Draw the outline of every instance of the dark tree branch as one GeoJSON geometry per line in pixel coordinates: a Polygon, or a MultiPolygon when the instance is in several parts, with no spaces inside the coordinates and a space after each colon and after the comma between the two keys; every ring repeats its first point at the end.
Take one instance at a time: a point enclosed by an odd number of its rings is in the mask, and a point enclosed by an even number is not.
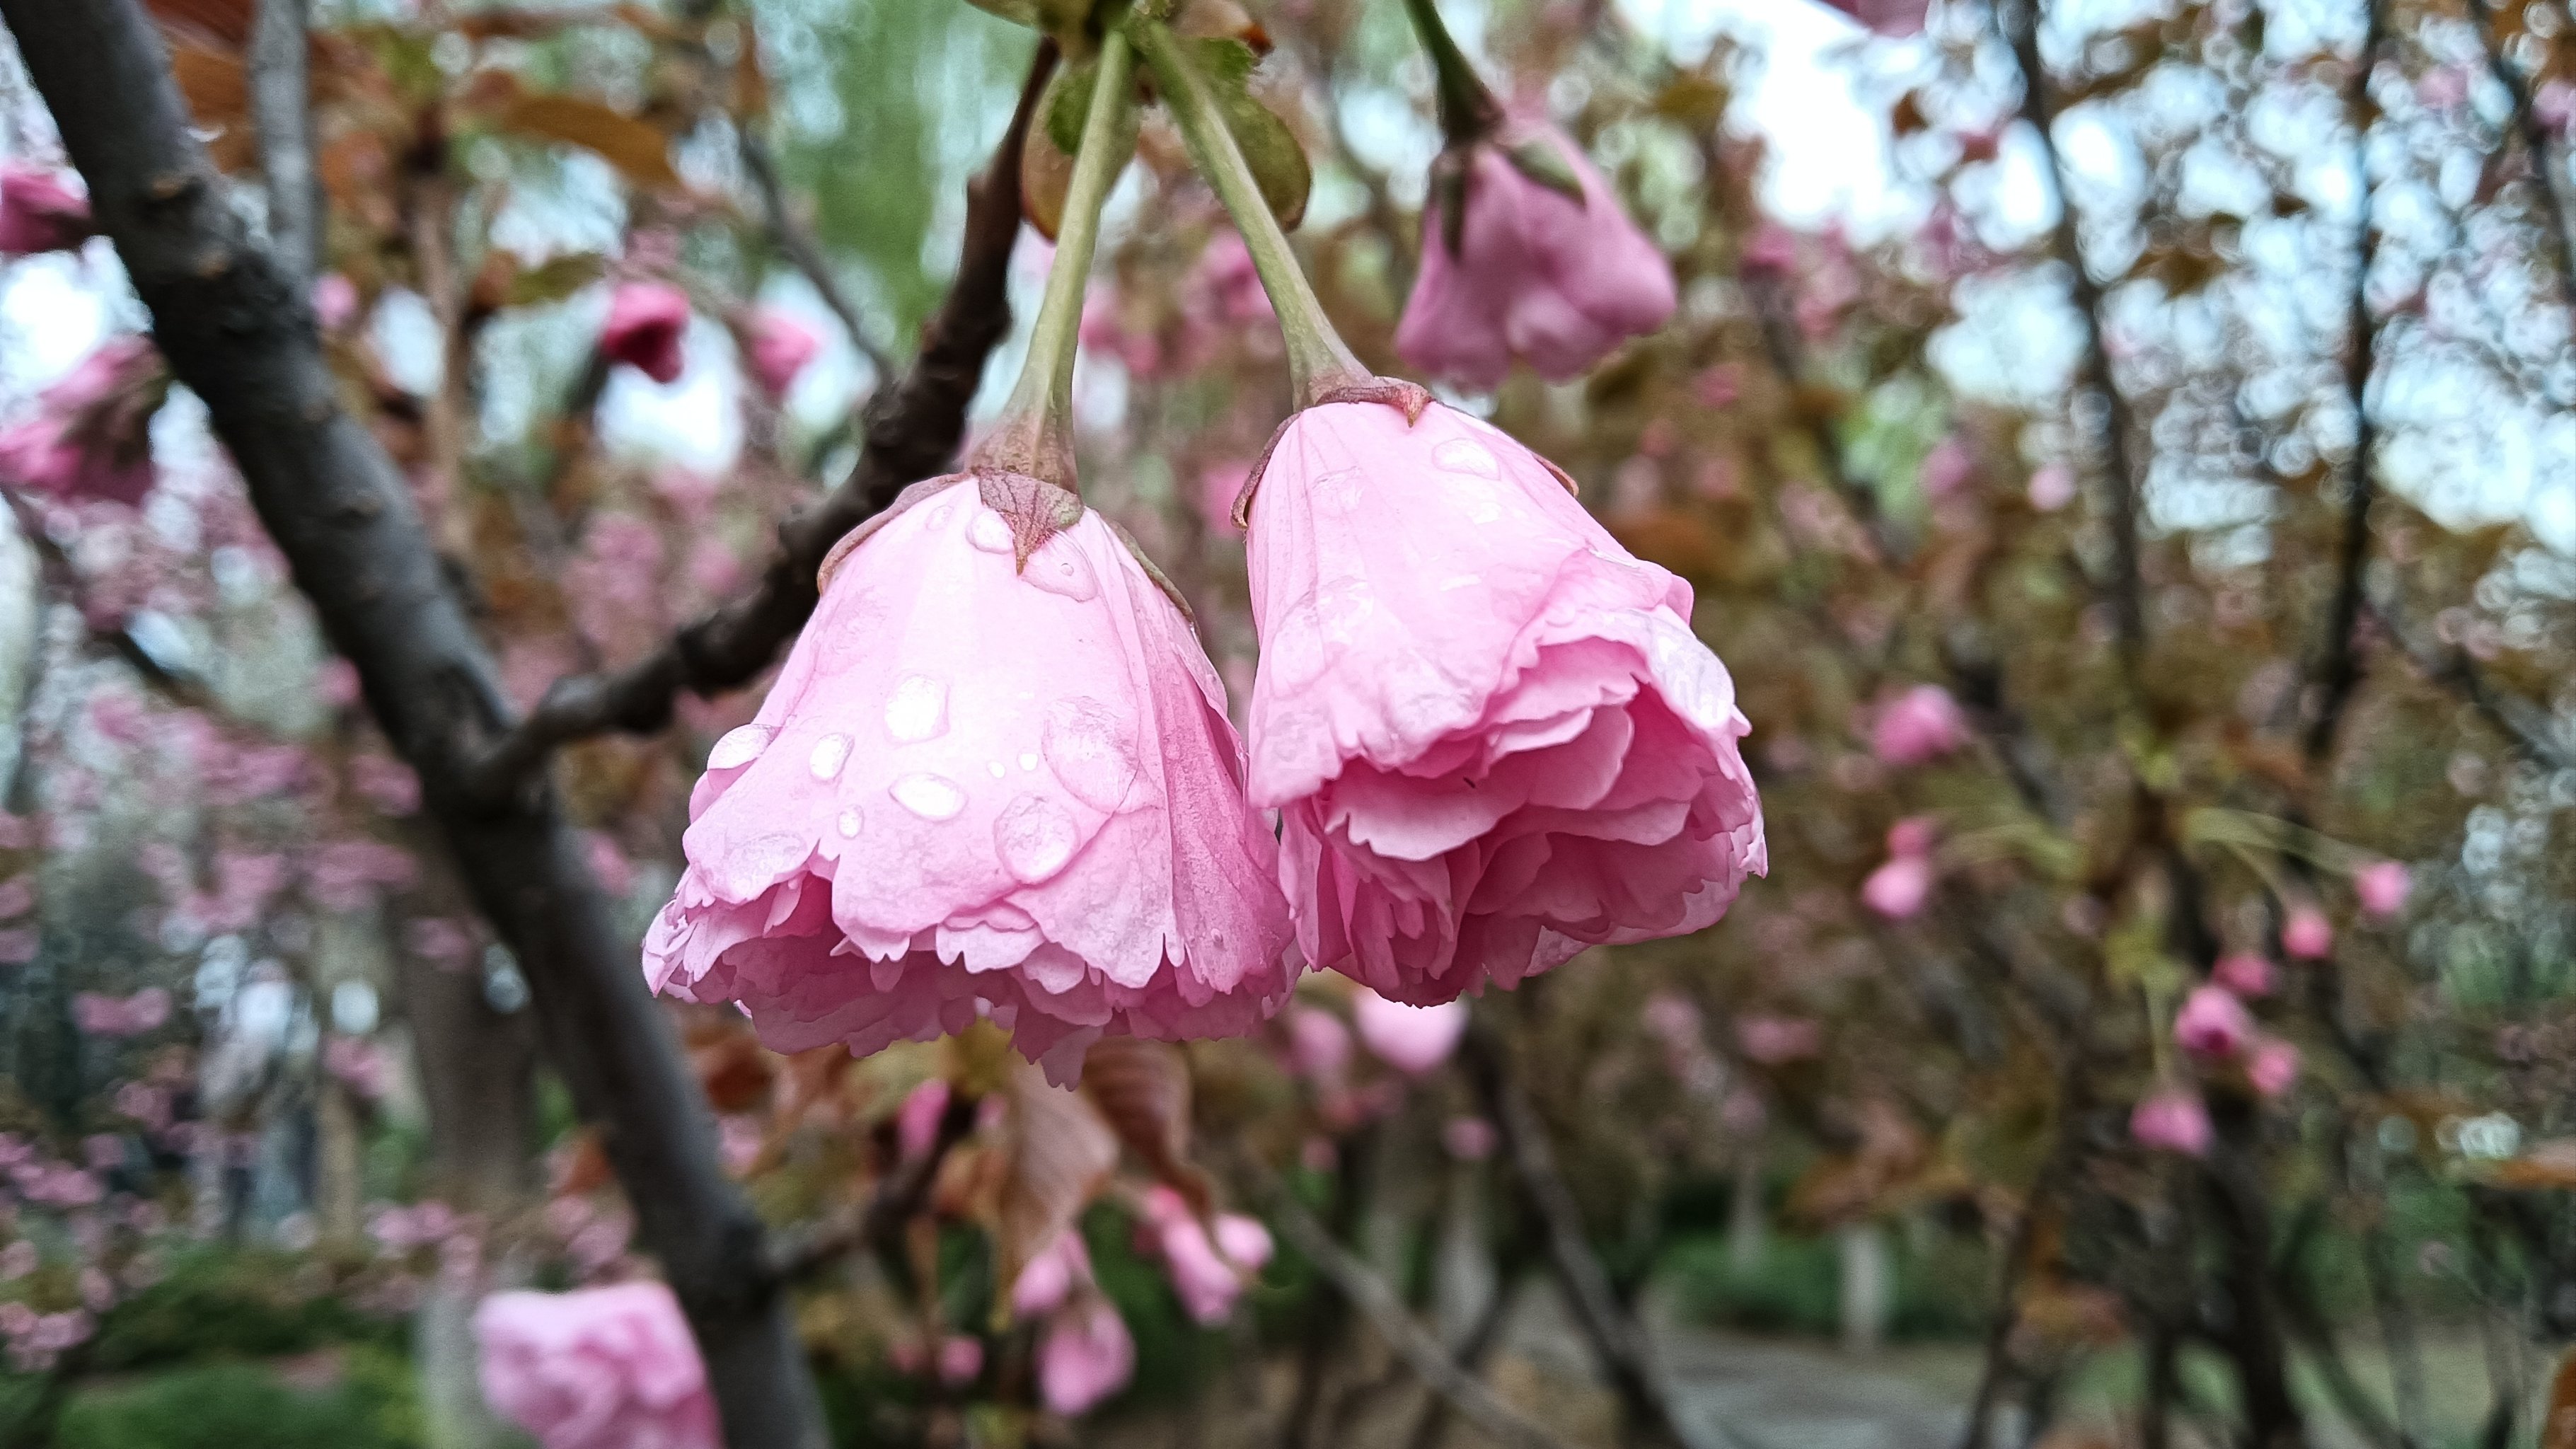
{"type": "Polygon", "coordinates": [[[1702,1437],[1692,1434],[1679,1413],[1645,1333],[1618,1298],[1585,1233],[1580,1208],[1555,1161],[1544,1124],[1512,1075],[1507,1047],[1480,1014],[1468,1032],[1460,1054],[1484,1108],[1495,1123],[1524,1198],[1537,1217],[1551,1262],[1580,1325],[1610,1378],[1631,1422],[1654,1440],[1699,1449],[1702,1437]]]}
{"type": "Polygon", "coordinates": [[[464,879],[526,971],[549,1052],[583,1117],[593,1122],[635,1209],[641,1240],[658,1258],[692,1323],[733,1449],[820,1449],[824,1426],[786,1302],[763,1273],[763,1227],[719,1165],[712,1116],[567,823],[542,782],[490,804],[466,788],[477,742],[508,726],[492,660],[445,577],[405,481],[362,422],[343,412],[299,283],[245,229],[191,126],[157,33],[136,0],[0,0],[0,12],[143,302],[174,375],[199,395],[247,484],[252,501],[335,647],[355,665],[374,716],[422,781],[425,805],[450,842],[464,879]]]}
{"type": "Polygon", "coordinates": [[[2040,0],[2004,0],[1997,12],[2023,77],[2020,117],[2031,126],[2045,153],[2058,207],[2052,245],[2058,260],[2068,271],[2070,292],[2084,344],[2079,369],[2079,386],[2101,397],[2106,410],[2101,440],[2113,556],[2109,593],[2120,654],[2133,683],[2145,654],[2147,641],[2141,544],[2140,492],[2143,484],[2132,455],[2134,421],[2127,400],[2116,385],[2102,329],[2103,293],[2084,263],[2078,216],[2052,128],[2060,113],[2038,45],[2040,0]]]}
{"type": "Polygon", "coordinates": [[[2368,149],[2375,108],[2369,86],[2385,42],[2385,0],[2366,0],[2366,33],[2346,100],[2347,119],[2354,132],[2353,161],[2360,197],[2355,269],[2349,296],[2345,388],[2355,427],[2337,566],[2337,583],[2329,607],[2320,657],[2312,679],[2320,695],[2304,746],[2312,766],[2331,756],[2344,713],[2362,675],[2355,636],[2363,605],[2370,536],[2369,515],[2378,489],[2375,469],[2376,423],[2367,398],[2375,366],[2379,327],[2370,307],[2368,291],[2380,239],[2373,225],[2368,149]]]}
{"type": "Polygon", "coordinates": [[[269,237],[282,271],[308,286],[324,260],[323,207],[309,102],[309,0],[258,0],[248,56],[248,89],[266,187],[269,237]]]}
{"type": "Polygon", "coordinates": [[[926,329],[920,352],[900,384],[880,389],[869,405],[865,448],[850,477],[817,504],[781,523],[779,548],[756,587],[685,626],[653,653],[616,671],[560,679],[528,718],[496,740],[471,767],[470,789],[479,799],[496,800],[518,787],[563,743],[611,732],[647,733],[664,728],[682,691],[707,696],[755,679],[802,626],[818,602],[816,572],[833,543],[892,502],[903,488],[950,466],[988,354],[1008,330],[1008,261],[1020,227],[1019,173],[1022,143],[1057,54],[1051,41],[1041,44],[1009,128],[984,174],[971,186],[961,263],[950,292],[926,329]]]}
{"type": "Polygon", "coordinates": [[[1465,1369],[1409,1312],[1393,1290],[1345,1247],[1265,1169],[1247,1160],[1242,1172],[1255,1180],[1269,1217],[1282,1234],[1369,1323],[1424,1384],[1486,1436],[1515,1449],[1572,1449],[1549,1428],[1524,1415],[1465,1369]]]}
{"type": "Polygon", "coordinates": [[[867,334],[860,316],[811,232],[794,216],[769,145],[749,118],[738,119],[738,149],[745,168],[761,200],[767,226],[778,248],[813,287],[821,300],[840,322],[855,348],[867,359],[877,386],[897,376],[894,360],[867,334]]]}
{"type": "Polygon", "coordinates": [[[2455,692],[2499,729],[2522,756],[2549,769],[2576,769],[2576,751],[2565,741],[2563,724],[2547,710],[2511,692],[2498,689],[2466,648],[2453,646],[2446,652],[2431,641],[2412,637],[2392,600],[2382,598],[2371,601],[2368,608],[2429,681],[2455,692]]]}

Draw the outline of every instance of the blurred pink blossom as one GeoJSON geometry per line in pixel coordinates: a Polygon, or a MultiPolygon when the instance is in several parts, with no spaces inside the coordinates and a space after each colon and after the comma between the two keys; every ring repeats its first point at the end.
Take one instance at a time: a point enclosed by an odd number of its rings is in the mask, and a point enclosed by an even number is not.
{"type": "Polygon", "coordinates": [[[2178,1011],[2173,1024],[2173,1040],[2184,1052],[2204,1061],[2231,1060],[2247,1049],[2256,1036],[2255,1024],[2239,997],[2219,985],[2202,985],[2191,991],[2178,1011]]]}
{"type": "Polygon", "coordinates": [[[2143,1146],[2193,1157],[2205,1156],[2212,1139],[2212,1128],[2200,1098],[2188,1089],[2166,1086],[2139,1102],[2133,1111],[2130,1124],[2132,1137],[2143,1146]]]}
{"type": "Polygon", "coordinates": [[[1881,706],[1871,729],[1872,750],[1881,763],[1897,769],[1921,765],[1966,745],[1969,735],[1967,718],[1948,691],[1934,684],[1920,684],[1904,691],[1881,706]]]}
{"type": "Polygon", "coordinates": [[[1041,1398],[1050,1411],[1068,1417],[1083,1415],[1125,1387],[1135,1370],[1135,1346],[1129,1330],[1107,1298],[1088,1292],[1053,1315],[1036,1352],[1041,1398]]]}
{"type": "Polygon", "coordinates": [[[1738,1046],[1746,1058],[1763,1065],[1779,1065],[1816,1056],[1822,1046],[1822,1027],[1818,1022],[1808,1019],[1757,1013],[1739,1016],[1735,1023],[1738,1046]]]}
{"type": "Polygon", "coordinates": [[[771,400],[783,399],[799,375],[820,351],[821,337],[798,317],[777,308],[760,308],[752,316],[747,325],[746,369],[756,384],[771,400]]]}
{"type": "Polygon", "coordinates": [[[1966,441],[1955,433],[1941,439],[1925,456],[1919,468],[1917,478],[1918,485],[1926,496],[1936,500],[1948,497],[1970,480],[1974,467],[1974,457],[1966,441]]]}
{"type": "Polygon", "coordinates": [[[1499,1135],[1493,1123],[1484,1117],[1463,1115],[1450,1118],[1443,1125],[1441,1136],[1443,1146],[1450,1156],[1461,1161],[1481,1161],[1491,1156],[1499,1144],[1499,1135]]]}
{"type": "Polygon", "coordinates": [[[2407,866],[2394,861],[2379,861],[2363,867],[2354,873],[2353,884],[2362,911],[2373,918],[2385,920],[2402,912],[2409,891],[2410,879],[2407,866]]]}
{"type": "Polygon", "coordinates": [[[351,789],[385,815],[399,817],[411,815],[418,810],[422,798],[418,776],[408,765],[385,756],[372,753],[360,753],[350,760],[348,770],[351,789]]]}
{"type": "Polygon", "coordinates": [[[1925,27],[1930,0],[1823,0],[1828,6],[1849,16],[1874,33],[1890,37],[1908,37],[1921,34],[1925,27]]]}
{"type": "Polygon", "coordinates": [[[102,344],[67,375],[38,394],[35,414],[0,432],[0,483],[68,500],[96,499],[138,506],[156,482],[149,432],[150,421],[167,394],[168,374],[148,337],[127,336],[102,344]]]}
{"type": "Polygon", "coordinates": [[[484,1396],[498,1412],[534,1437],[543,1449],[720,1449],[716,1414],[697,1347],[670,1288],[650,1281],[556,1294],[514,1292],[486,1297],[474,1316],[484,1396]]]}
{"type": "Polygon", "coordinates": [[[940,1343],[936,1359],[938,1377],[944,1385],[954,1388],[970,1383],[981,1373],[984,1361],[984,1347],[979,1339],[964,1335],[949,1335],[940,1343]]]}
{"type": "Polygon", "coordinates": [[[1192,1320],[1206,1327],[1225,1321],[1249,1280],[1268,1262],[1274,1250],[1269,1232],[1259,1221],[1242,1215],[1222,1213],[1215,1215],[1213,1240],[1208,1227],[1174,1189],[1159,1184],[1147,1190],[1144,1229],[1176,1293],[1192,1320]]]}
{"type": "Polygon", "coordinates": [[[2027,498],[2032,507],[2043,512],[2055,512],[2073,501],[2078,490],[2073,471],[2064,464],[2052,463],[2035,470],[2027,484],[2027,498]]]}
{"type": "Polygon", "coordinates": [[[1921,856],[1907,855],[1893,857],[1872,872],[1861,886],[1861,900],[1871,910],[1885,918],[1901,920],[1917,914],[1927,902],[1933,880],[1933,869],[1929,860],[1921,856]]]}
{"type": "Polygon", "coordinates": [[[14,161],[0,161],[0,258],[78,248],[96,230],[87,200],[67,184],[71,173],[14,161]]]}
{"type": "Polygon", "coordinates": [[[633,366],[657,383],[667,385],[678,380],[685,366],[683,340],[691,312],[686,294],[664,283],[628,282],[616,288],[598,342],[599,352],[611,362],[633,366]]]}
{"type": "Polygon", "coordinates": [[[1285,1015],[1284,1022],[1289,1041],[1287,1060],[1290,1071],[1317,1087],[1329,1087],[1340,1082],[1348,1070],[1354,1048],[1350,1028],[1334,1013],[1317,1007],[1292,1005],[1285,1015]]]}
{"type": "Polygon", "coordinates": [[[1462,1001],[1451,1001],[1424,1007],[1404,1005],[1363,987],[1354,992],[1354,1019],[1359,1038],[1373,1055],[1408,1075],[1421,1076],[1437,1068],[1453,1053],[1468,1027],[1468,1008],[1462,1001]]]}
{"type": "Polygon", "coordinates": [[[2333,950],[2333,929],[2324,914],[2312,904],[2301,903],[2291,908],[2282,927],[2283,950],[2293,958],[2313,960],[2326,958],[2333,950]]]}
{"type": "Polygon", "coordinates": [[[1092,1283],[1092,1272],[1087,1250],[1078,1231],[1069,1229],[1060,1232],[1057,1238],[1028,1261],[1016,1279],[1011,1296],[1013,1311],[1022,1317],[1033,1318],[1047,1316],[1068,1301],[1074,1291],[1092,1283]]]}
{"type": "Polygon", "coordinates": [[[2286,1041],[2266,1036],[2256,1043],[2246,1063],[2247,1078],[2256,1091],[2266,1098],[2278,1098],[2296,1082],[2300,1067],[2300,1055],[2296,1047],[2286,1041]]]}
{"type": "Polygon", "coordinates": [[[88,1035],[115,1038],[145,1034],[158,1029],[169,1020],[172,1002],[167,990],[156,986],[142,989],[125,998],[81,991],[72,998],[72,1015],[79,1030],[88,1035]]]}
{"type": "Polygon", "coordinates": [[[2275,973],[2271,960],[2259,953],[2235,952],[2222,956],[2214,965],[2211,978],[2216,984],[2241,997],[2253,999],[2269,996],[2276,986],[2275,973]]]}
{"type": "Polygon", "coordinates": [[[940,1127],[953,1095],[950,1083],[943,1078],[933,1077],[920,1082],[906,1094],[895,1114],[896,1138],[901,1158],[906,1161],[917,1161],[927,1157],[936,1146],[940,1127]]]}

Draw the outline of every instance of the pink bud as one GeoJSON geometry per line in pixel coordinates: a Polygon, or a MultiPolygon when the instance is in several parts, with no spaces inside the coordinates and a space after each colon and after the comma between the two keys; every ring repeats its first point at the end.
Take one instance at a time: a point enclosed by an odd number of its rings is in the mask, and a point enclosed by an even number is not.
{"type": "Polygon", "coordinates": [[[1387,999],[1363,987],[1354,997],[1354,1015],[1359,1038],[1375,1056],[1411,1076],[1425,1075],[1446,1061],[1463,1037],[1468,1024],[1468,1009],[1462,1002],[1452,1001],[1424,1007],[1410,1006],[1387,999]]]}
{"type": "Polygon", "coordinates": [[[2363,913],[2377,919],[2389,919],[2402,911],[2409,892],[2410,879],[2407,867],[2394,861],[2380,861],[2363,867],[2354,874],[2353,885],[2363,913]]]}
{"type": "Polygon", "coordinates": [[[0,162],[0,258],[78,248],[95,230],[88,202],[64,183],[65,174],[16,162],[0,162]]]}
{"type": "Polygon", "coordinates": [[[811,327],[787,312],[765,307],[754,314],[748,325],[748,342],[745,360],[750,376],[771,400],[783,399],[797,377],[820,351],[821,340],[811,327]]]}
{"type": "Polygon", "coordinates": [[[1526,358],[1543,377],[1562,381],[1588,370],[1627,338],[1656,332],[1676,309],[1675,283],[1666,257],[1629,218],[1579,147],[1553,126],[1516,120],[1494,138],[1466,148],[1463,195],[1444,198],[1438,187],[1423,217],[1423,247],[1416,285],[1397,327],[1395,350],[1412,367],[1471,386],[1490,389],[1503,379],[1514,357],[1526,358]],[[1537,157],[1533,168],[1559,167],[1582,195],[1579,201],[1515,163],[1514,151],[1537,157]],[[1444,208],[1462,204],[1463,215],[1451,217],[1444,208]]]}
{"type": "Polygon", "coordinates": [[[1860,898],[1869,909],[1888,919],[1907,919],[1918,913],[1927,902],[1933,880],[1932,864],[1922,856],[1899,856],[1889,860],[1872,872],[1862,885],[1860,898]]]}
{"type": "Polygon", "coordinates": [[[2133,1139],[2147,1147],[2198,1158],[2206,1153],[2212,1139],[2212,1128],[2200,1098],[2184,1088],[2162,1088],[2137,1104],[2130,1119],[2133,1139]]]}
{"type": "Polygon", "coordinates": [[[1951,695],[1937,685],[1923,684],[1907,690],[1881,708],[1872,729],[1872,749],[1881,763],[1898,768],[1920,765],[1962,747],[1969,739],[1967,719],[1951,695]]]}
{"type": "Polygon", "coordinates": [[[598,341],[599,350],[609,361],[633,366],[657,383],[667,385],[678,380],[685,367],[683,340],[690,314],[690,302],[681,290],[661,283],[633,282],[620,285],[612,295],[609,310],[598,341]]]}
{"type": "Polygon", "coordinates": [[[936,1146],[940,1126],[952,1098],[952,1088],[945,1079],[935,1077],[920,1082],[906,1094],[896,1113],[896,1134],[899,1153],[904,1161],[917,1161],[927,1157],[936,1146]]]}
{"type": "Polygon", "coordinates": [[[2255,1036],[2255,1025],[2239,997],[2220,986],[2203,985],[2192,990],[2178,1011],[2173,1024],[2173,1039],[2183,1051],[2206,1062],[2232,1059],[2245,1050],[2255,1036]]]}
{"type": "Polygon", "coordinates": [[[1151,1239],[1175,1291],[1192,1320],[1204,1326],[1224,1322],[1247,1283],[1272,1256],[1273,1246],[1269,1233],[1258,1221],[1236,1214],[1219,1214],[1214,1239],[1185,1201],[1172,1189],[1159,1185],[1148,1192],[1146,1209],[1151,1239]]]}
{"type": "Polygon", "coordinates": [[[1131,1335],[1111,1303],[1096,1294],[1089,1294],[1057,1313],[1038,1345],[1037,1364],[1041,1397],[1049,1411],[1069,1418],[1086,1413],[1125,1387],[1135,1372],[1135,1346],[1131,1335]]]}
{"type": "Polygon", "coordinates": [[[2256,1091],[2266,1098],[2278,1098],[2296,1082],[2300,1066],[2300,1055],[2296,1047],[2277,1038],[2265,1037],[2256,1043],[2246,1063],[2247,1078],[2256,1091]]]}
{"type": "Polygon", "coordinates": [[[2333,950],[2333,929],[2323,913],[2314,906],[2303,904],[2291,908],[2282,928],[2283,950],[2293,958],[2314,960],[2326,958],[2333,950]]]}
{"type": "Polygon", "coordinates": [[[2265,956],[2248,952],[2238,952],[2222,956],[2214,965],[2211,978],[2216,984],[2244,999],[2257,999],[2270,995],[2276,986],[2273,964],[2265,956]]]}

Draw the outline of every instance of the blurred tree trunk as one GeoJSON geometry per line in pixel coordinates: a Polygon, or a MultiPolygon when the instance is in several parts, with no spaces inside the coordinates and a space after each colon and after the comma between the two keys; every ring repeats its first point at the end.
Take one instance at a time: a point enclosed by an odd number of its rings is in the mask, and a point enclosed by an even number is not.
{"type": "Polygon", "coordinates": [[[1867,1353],[1876,1351],[1885,1341],[1893,1304],[1893,1267],[1886,1226],[1871,1220],[1843,1225],[1837,1232],[1840,1266],[1840,1327],[1842,1344],[1848,1352],[1867,1353]]]}

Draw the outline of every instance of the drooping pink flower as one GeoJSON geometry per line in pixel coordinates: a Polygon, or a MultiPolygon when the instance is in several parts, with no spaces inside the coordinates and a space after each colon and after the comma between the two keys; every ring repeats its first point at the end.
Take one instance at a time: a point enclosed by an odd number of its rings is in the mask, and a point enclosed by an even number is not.
{"type": "Polygon", "coordinates": [[[2212,1129],[2205,1109],[2198,1095],[2182,1087],[2165,1087],[2142,1099],[2133,1110],[2130,1126],[2133,1139],[2147,1147],[2194,1157],[2205,1156],[2212,1139],[2212,1129]]]}
{"type": "Polygon", "coordinates": [[[1308,961],[1341,970],[1394,1000],[1425,1005],[1548,970],[1589,946],[1687,934],[1713,923],[1766,861],[1758,799],[1737,742],[1749,731],[1725,668],[1692,632],[1690,587],[1624,549],[1570,496],[1552,467],[1496,429],[1433,402],[1410,425],[1403,407],[1368,400],[1311,407],[1282,427],[1252,499],[1248,575],[1262,653],[1249,713],[1252,803],[1281,811],[1281,870],[1308,961]]]}
{"type": "Polygon", "coordinates": [[[2236,1058],[2250,1046],[2257,1034],[2254,1022],[2239,997],[2220,985],[2202,985],[2189,992],[2173,1023],[2173,1040],[2184,1052],[2204,1061],[2222,1061],[2236,1058]]]}
{"type": "Polygon", "coordinates": [[[2269,959],[2261,954],[2249,952],[2233,952],[2221,957],[2214,965],[2211,978],[2216,984],[2242,998],[2257,999],[2270,995],[2276,986],[2274,967],[2269,959]]]}
{"type": "Polygon", "coordinates": [[[166,396],[169,375],[150,339],[134,335],[109,341],[94,351],[69,374],[38,394],[36,414],[0,432],[0,483],[68,499],[102,499],[138,506],[156,481],[149,436],[150,420],[166,396]]]}
{"type": "Polygon", "coordinates": [[[2278,1098],[2296,1082],[2300,1067],[2300,1054],[2295,1046],[2278,1038],[2266,1036],[2255,1044],[2245,1064],[2247,1080],[2264,1098],[2278,1098]]]}
{"type": "Polygon", "coordinates": [[[2291,908],[2282,927],[2283,950],[2291,957],[2312,960],[2323,959],[2331,953],[2333,946],[2333,929],[2325,915],[2312,904],[2300,904],[2291,908]]]}
{"type": "Polygon", "coordinates": [[[772,401],[783,398],[799,375],[821,349],[821,339],[814,330],[792,314],[773,308],[763,308],[754,313],[747,325],[746,367],[755,382],[772,401]]]}
{"type": "Polygon", "coordinates": [[[1879,866],[1865,879],[1861,888],[1861,899],[1869,909],[1885,918],[1896,920],[1907,919],[1918,913],[1928,900],[1934,876],[1933,866],[1929,858],[1919,855],[1897,855],[1879,866]]]}
{"type": "Polygon", "coordinates": [[[506,1292],[485,1298],[474,1316],[483,1393],[493,1408],[549,1449],[720,1449],[716,1415],[700,1355],[672,1292],[661,1283],[639,1282],[562,1293],[506,1292]]]}
{"type": "Polygon", "coordinates": [[[1046,1317],[1067,1302],[1075,1291],[1092,1283],[1092,1270],[1086,1247],[1078,1231],[1067,1229],[1035,1255],[1022,1269],[1011,1291],[1013,1311],[1024,1318],[1046,1317]]]}
{"type": "Polygon", "coordinates": [[[1221,1213],[1214,1216],[1214,1237],[1185,1200],[1174,1189],[1159,1185],[1148,1190],[1145,1201],[1145,1229],[1153,1252],[1159,1257],[1175,1292],[1193,1321],[1207,1327],[1226,1321],[1245,1287],[1273,1255],[1274,1247],[1269,1231],[1257,1220],[1239,1214],[1221,1213]]]}
{"type": "Polygon", "coordinates": [[[686,366],[683,342],[690,314],[688,297],[677,288],[662,283],[628,282],[615,289],[598,342],[599,352],[611,361],[631,365],[659,384],[676,382],[686,366]]]}
{"type": "Polygon", "coordinates": [[[1217,677],[1183,617],[1107,523],[1049,484],[1000,473],[927,482],[870,532],[854,535],[756,719],[718,741],[692,797],[686,872],[644,943],[647,980],[683,1000],[741,1002],[772,1049],[794,1052],[841,1041],[857,1053],[962,1030],[986,1013],[1058,1082],[1071,1081],[1090,1042],[1107,1033],[1174,1039],[1242,1033],[1284,1002],[1294,975],[1271,835],[1241,796],[1243,762],[1217,677]],[[1018,561],[1013,522],[1079,513],[1018,561]]]}
{"type": "Polygon", "coordinates": [[[1086,1413],[1125,1387],[1135,1372],[1135,1346],[1131,1334],[1110,1301],[1096,1293],[1087,1293],[1054,1315],[1037,1349],[1037,1368],[1041,1398],[1051,1412],[1071,1418],[1086,1413]]]}
{"type": "Polygon", "coordinates": [[[1922,684],[1903,691],[1880,708],[1871,727],[1872,750],[1880,762],[1896,769],[1922,765],[1962,747],[1969,738],[1968,721],[1950,692],[1936,685],[1922,684]]]}
{"type": "Polygon", "coordinates": [[[1374,1056],[1408,1075],[1421,1076],[1439,1067],[1454,1052],[1468,1027],[1468,1007],[1455,999],[1426,1006],[1416,1006],[1389,999],[1365,987],[1354,996],[1354,1018],[1360,1039],[1374,1056]]]}
{"type": "Polygon", "coordinates": [[[1542,376],[1559,381],[1585,372],[1626,339],[1660,329],[1677,305],[1674,279],[1664,255],[1634,224],[1578,145],[1551,125],[1518,121],[1442,160],[1455,169],[1464,197],[1439,184],[1424,216],[1421,267],[1394,337],[1397,352],[1411,367],[1486,389],[1500,383],[1514,357],[1525,358],[1542,376]]]}
{"type": "Polygon", "coordinates": [[[940,1127],[953,1095],[950,1083],[944,1078],[933,1077],[925,1080],[908,1092],[899,1106],[895,1115],[896,1138],[900,1156],[908,1162],[927,1158],[937,1145],[940,1127]]]}
{"type": "Polygon", "coordinates": [[[1828,6],[1849,16],[1876,34],[1892,37],[1907,37],[1921,34],[1925,27],[1930,0],[1823,0],[1828,6]]]}
{"type": "Polygon", "coordinates": [[[2410,878],[2406,865],[2393,861],[2380,861],[2363,867],[2354,873],[2353,884],[2361,908],[2365,914],[2377,919],[2389,919],[2402,911],[2410,889],[2410,878]]]}
{"type": "Polygon", "coordinates": [[[65,173],[12,161],[0,163],[0,258],[78,248],[96,230],[87,200],[64,184],[65,173]]]}

